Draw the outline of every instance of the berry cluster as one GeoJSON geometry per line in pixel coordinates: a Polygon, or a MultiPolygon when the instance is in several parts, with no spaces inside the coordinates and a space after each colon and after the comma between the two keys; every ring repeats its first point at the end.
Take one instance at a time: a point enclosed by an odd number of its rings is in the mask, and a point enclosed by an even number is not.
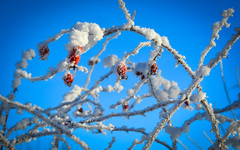
{"type": "MultiPolygon", "coordinates": [[[[71,66],[69,67],[73,67],[71,68],[75,69],[75,66],[79,63],[80,59],[80,55],[83,51],[82,47],[81,46],[77,46],[73,48],[69,53],[67,57],[67,59],[71,66]]],[[[74,77],[73,76],[71,73],[67,72],[63,77],[64,82],[67,86],[71,87],[74,77]]]]}

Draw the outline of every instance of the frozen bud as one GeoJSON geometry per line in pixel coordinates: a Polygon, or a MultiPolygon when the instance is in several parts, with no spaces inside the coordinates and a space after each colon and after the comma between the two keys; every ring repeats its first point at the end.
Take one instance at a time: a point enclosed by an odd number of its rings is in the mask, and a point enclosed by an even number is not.
{"type": "Polygon", "coordinates": [[[94,64],[93,60],[89,60],[88,63],[89,66],[92,66],[94,64]]]}
{"type": "Polygon", "coordinates": [[[100,59],[98,58],[92,57],[94,58],[92,58],[88,61],[88,65],[91,66],[100,62],[100,59]]]}

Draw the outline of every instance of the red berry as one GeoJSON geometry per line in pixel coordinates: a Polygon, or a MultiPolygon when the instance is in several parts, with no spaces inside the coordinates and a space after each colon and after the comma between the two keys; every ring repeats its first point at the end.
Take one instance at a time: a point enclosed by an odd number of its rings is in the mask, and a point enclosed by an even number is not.
{"type": "Polygon", "coordinates": [[[186,106],[189,106],[189,101],[186,101],[184,102],[186,106]]]}
{"type": "Polygon", "coordinates": [[[81,113],[83,113],[83,108],[81,107],[78,111],[81,113]]]}
{"type": "Polygon", "coordinates": [[[156,74],[158,67],[155,61],[151,66],[151,72],[152,74],[156,74]]]}
{"type": "Polygon", "coordinates": [[[125,63],[124,62],[120,62],[117,67],[117,71],[118,75],[125,75],[127,71],[127,67],[125,63]]]}
{"type": "Polygon", "coordinates": [[[68,124],[72,122],[71,121],[67,121],[67,123],[66,121],[64,125],[67,125],[65,126],[70,125],[68,124]]]}
{"type": "Polygon", "coordinates": [[[145,78],[144,74],[143,76],[142,74],[141,79],[144,80],[145,78]]]}
{"type": "Polygon", "coordinates": [[[42,45],[39,49],[39,51],[40,59],[44,60],[48,58],[47,57],[49,54],[49,49],[47,45],[42,45]]]}
{"type": "Polygon", "coordinates": [[[78,64],[76,63],[78,63],[80,59],[80,55],[70,54],[69,54],[68,58],[70,63],[76,65],[78,64]]]}
{"type": "Polygon", "coordinates": [[[129,108],[129,104],[127,103],[125,103],[122,105],[123,109],[123,110],[127,110],[129,108]]]}
{"type": "Polygon", "coordinates": [[[63,78],[65,84],[70,87],[72,85],[73,79],[74,79],[72,74],[68,73],[66,73],[63,78]]]}
{"type": "Polygon", "coordinates": [[[80,55],[83,51],[82,47],[78,46],[74,47],[71,51],[68,56],[68,59],[71,64],[77,65],[77,63],[78,63],[80,59],[80,55]]]}

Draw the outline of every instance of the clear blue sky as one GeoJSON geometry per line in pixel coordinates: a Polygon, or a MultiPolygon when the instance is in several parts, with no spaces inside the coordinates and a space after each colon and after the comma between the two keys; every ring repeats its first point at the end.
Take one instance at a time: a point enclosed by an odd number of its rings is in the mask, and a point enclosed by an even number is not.
{"type": "MultiPolygon", "coordinates": [[[[121,25],[126,22],[124,15],[119,8],[117,0],[103,0],[99,1],[95,0],[77,0],[73,1],[53,0],[32,1],[30,0],[20,1],[16,0],[10,1],[4,0],[0,0],[0,49],[1,53],[0,58],[0,67],[2,72],[0,75],[0,94],[6,96],[11,90],[11,85],[15,68],[15,63],[20,60],[22,51],[31,48],[36,49],[38,43],[57,33],[62,29],[71,28],[77,21],[84,22],[94,22],[98,24],[103,28],[107,28],[116,25],[121,25]]],[[[144,27],[152,28],[162,36],[167,36],[172,47],[179,51],[179,53],[186,56],[186,60],[191,67],[195,70],[198,64],[201,52],[208,45],[212,30],[212,24],[221,20],[221,13],[223,9],[234,8],[235,12],[228,22],[232,25],[227,29],[224,27],[220,34],[220,39],[216,41],[217,47],[213,48],[207,57],[205,63],[224,47],[224,45],[234,32],[234,27],[240,26],[240,0],[205,0],[199,1],[183,0],[185,1],[171,0],[166,1],[158,0],[126,0],[126,5],[131,14],[136,9],[135,24],[144,27]]],[[[16,100],[23,103],[28,102],[39,105],[44,108],[55,106],[61,102],[63,94],[71,89],[65,86],[62,80],[63,72],[59,74],[47,82],[32,83],[24,79],[16,95],[16,100]]],[[[127,149],[135,138],[140,139],[141,134],[123,133],[108,133],[108,136],[97,135],[96,136],[79,129],[76,133],[82,139],[86,141],[92,149],[105,149],[113,136],[117,136],[117,141],[114,145],[114,149],[127,149]]],[[[34,76],[44,75],[50,66],[55,67],[58,62],[67,56],[67,52],[64,45],[68,42],[68,35],[65,35],[59,40],[49,45],[50,53],[48,61],[42,61],[38,60],[39,56],[30,62],[27,71],[34,76]]],[[[220,68],[218,64],[212,71],[209,76],[205,78],[201,84],[208,97],[209,102],[216,103],[217,107],[222,108],[228,104],[223,88],[220,73],[220,68]]],[[[181,90],[187,87],[191,80],[187,73],[183,71],[182,67],[174,68],[175,61],[168,51],[165,50],[161,59],[157,62],[164,78],[178,82],[181,90]]],[[[232,88],[237,84],[236,69],[236,65],[240,65],[239,57],[240,51],[240,42],[238,41],[233,47],[227,59],[223,61],[225,76],[230,95],[232,101],[236,100],[239,92],[239,88],[232,88]]],[[[105,53],[100,57],[101,59],[110,54],[116,54],[121,57],[124,51],[130,51],[134,49],[139,42],[146,41],[143,37],[129,32],[123,32],[119,38],[114,40],[109,44],[105,53]]],[[[149,118],[137,117],[132,121],[126,120],[123,118],[106,121],[108,123],[114,121],[116,126],[128,125],[130,127],[146,127],[148,133],[152,131],[158,121],[158,112],[148,113],[149,118]]],[[[190,135],[205,149],[211,145],[202,133],[202,130],[206,131],[212,139],[215,139],[213,133],[210,133],[210,123],[205,121],[192,123],[190,135]]],[[[187,119],[193,115],[192,111],[187,111],[182,109],[175,114],[172,120],[174,126],[180,126],[187,119]]],[[[123,92],[119,94],[103,94],[100,100],[105,106],[118,100],[125,97],[123,92]]],[[[87,61],[91,56],[96,55],[105,39],[99,43],[93,49],[81,57],[80,64],[87,66],[87,61]]],[[[132,59],[137,62],[144,61],[148,59],[150,49],[143,49],[146,50],[132,59]]],[[[86,75],[79,72],[73,84],[83,85],[86,75]]],[[[179,138],[185,145],[191,149],[197,149],[184,135],[179,138]]],[[[104,69],[100,64],[95,73],[92,81],[94,81],[99,73],[102,75],[109,69],[104,69]]],[[[49,147],[51,140],[45,141],[41,138],[39,142],[46,142],[37,148],[44,149],[49,147]]],[[[9,125],[13,124],[15,120],[27,115],[25,113],[21,116],[17,115],[13,115],[10,119],[9,125]]],[[[169,142],[169,137],[162,131],[158,137],[161,140],[169,142]]],[[[144,103],[135,109],[140,109],[147,105],[153,104],[156,101],[152,100],[144,103]]],[[[129,83],[128,87],[132,87],[137,80],[128,81],[124,81],[123,84],[129,83]]],[[[152,149],[162,149],[162,146],[154,143],[152,149]]],[[[36,147],[36,142],[32,142],[29,146],[36,147]]],[[[141,149],[142,145],[136,147],[136,149],[141,149]]],[[[106,113],[112,110],[105,109],[106,113]]],[[[180,145],[178,149],[183,149],[180,145]]],[[[111,76],[112,80],[116,77],[111,76]]]]}

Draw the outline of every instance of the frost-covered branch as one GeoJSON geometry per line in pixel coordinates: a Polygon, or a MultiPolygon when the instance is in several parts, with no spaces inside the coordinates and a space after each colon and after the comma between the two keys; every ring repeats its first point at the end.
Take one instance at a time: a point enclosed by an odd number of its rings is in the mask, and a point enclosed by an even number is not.
{"type": "MultiPolygon", "coordinates": [[[[227,87],[224,76],[223,69],[223,65],[222,61],[220,61],[221,75],[224,87],[224,91],[225,91],[227,99],[230,105],[232,103],[230,99],[229,94],[227,88],[227,87]]],[[[237,119],[236,115],[233,110],[232,111],[234,117],[236,121],[237,119]]]]}
{"type": "Polygon", "coordinates": [[[221,150],[224,146],[223,143],[221,139],[221,137],[218,126],[217,121],[214,114],[214,111],[211,106],[208,105],[210,104],[208,104],[206,99],[205,99],[201,101],[202,105],[205,107],[206,111],[210,118],[210,120],[212,124],[212,129],[215,134],[219,144],[219,147],[221,147],[221,150]]]}
{"type": "Polygon", "coordinates": [[[113,137],[111,142],[109,144],[108,148],[104,149],[106,150],[110,150],[113,144],[116,140],[115,141],[116,137],[113,137]]]}
{"type": "Polygon", "coordinates": [[[86,89],[90,81],[90,76],[91,78],[92,73],[97,61],[98,60],[100,55],[105,51],[106,47],[110,40],[111,41],[113,39],[118,37],[121,33],[122,32],[116,32],[116,34],[108,38],[107,39],[103,45],[102,49],[100,50],[98,54],[89,61],[89,65],[90,65],[92,66],[88,74],[88,75],[84,88],[86,89]]]}
{"type": "Polygon", "coordinates": [[[7,138],[5,138],[0,132],[0,145],[4,145],[7,149],[11,149],[16,150],[16,147],[15,149],[14,145],[11,144],[7,138]]]}
{"type": "MultiPolygon", "coordinates": [[[[146,133],[144,128],[137,128],[139,129],[133,128],[128,128],[125,126],[118,128],[116,127],[112,130],[115,131],[123,131],[127,132],[127,133],[131,131],[132,132],[136,132],[141,133],[147,136],[149,135],[146,133]]],[[[157,139],[155,139],[156,142],[163,145],[167,148],[171,150],[173,149],[165,142],[161,141],[157,139]]]]}
{"type": "Polygon", "coordinates": [[[201,58],[200,58],[198,67],[199,69],[202,64],[203,66],[203,62],[207,54],[211,49],[212,47],[216,46],[216,44],[214,40],[219,38],[219,34],[218,36],[219,31],[221,31],[222,27],[225,26],[227,27],[225,28],[227,28],[231,25],[227,23],[228,18],[233,15],[234,10],[231,8],[227,10],[224,10],[222,13],[223,19],[219,22],[214,23],[212,27],[213,33],[212,31],[211,39],[209,43],[210,43],[204,50],[201,54],[201,58]]]}
{"type": "MultiPolygon", "coordinates": [[[[240,38],[240,28],[236,28],[237,33],[229,40],[221,51],[204,66],[203,63],[207,54],[215,44],[215,39],[219,37],[218,33],[224,26],[229,27],[227,21],[234,11],[230,9],[223,11],[221,21],[214,24],[210,43],[201,54],[197,70],[194,72],[185,60],[185,56],[182,55],[171,46],[168,38],[159,34],[152,29],[134,25],[135,10],[131,16],[123,0],[118,0],[119,7],[123,10],[127,23],[120,26],[114,26],[106,29],[100,27],[97,23],[78,22],[68,29],[62,31],[38,44],[39,59],[46,60],[50,52],[48,45],[52,42],[56,41],[63,35],[69,33],[69,42],[65,44],[68,54],[63,60],[59,62],[55,68],[50,67],[46,74],[36,77],[32,77],[33,73],[26,69],[28,64],[27,60],[32,60],[36,55],[33,49],[23,51],[21,60],[17,62],[12,85],[12,92],[6,97],[0,96],[1,105],[0,108],[0,122],[2,126],[2,130],[0,136],[1,149],[14,149],[15,145],[30,141],[35,138],[52,135],[53,139],[52,144],[52,149],[58,149],[60,141],[64,142],[69,150],[71,147],[63,137],[67,136],[78,144],[84,149],[90,149],[86,143],[74,135],[74,131],[78,129],[90,130],[92,134],[108,134],[104,131],[112,131],[134,132],[142,134],[140,140],[136,139],[128,146],[131,150],[138,144],[145,142],[143,149],[149,149],[154,141],[165,146],[167,149],[177,149],[177,141],[186,149],[188,148],[178,139],[181,136],[182,132],[187,133],[190,129],[191,123],[204,118],[211,122],[212,130],[215,134],[217,139],[211,148],[218,148],[222,149],[230,145],[234,147],[239,147],[239,137],[233,135],[240,131],[240,122],[231,118],[221,113],[240,108],[240,101],[236,101],[221,109],[213,109],[206,99],[207,95],[203,90],[200,84],[213,68],[226,57],[233,44],[240,38]],[[46,81],[57,75],[61,72],[65,72],[62,79],[66,86],[72,87],[70,91],[64,94],[62,102],[46,109],[40,107],[29,103],[25,105],[19,102],[14,101],[16,92],[21,83],[21,80],[25,78],[32,82],[37,81],[46,81]],[[124,52],[122,59],[119,59],[117,55],[110,55],[104,58],[102,63],[104,67],[109,67],[110,70],[101,77],[90,87],[88,87],[95,67],[100,63],[101,55],[106,49],[109,42],[120,35],[122,31],[129,31],[141,35],[146,38],[147,42],[140,42],[136,48],[128,52],[124,52]],[[191,76],[192,80],[190,84],[184,89],[180,90],[178,83],[161,76],[161,71],[157,65],[158,58],[162,58],[163,48],[171,53],[176,61],[176,65],[181,64],[185,71],[191,76]],[[146,117],[146,113],[156,111],[160,112],[160,119],[151,133],[146,133],[144,128],[128,128],[124,126],[120,128],[113,126],[110,122],[107,126],[103,121],[124,117],[129,119],[134,116],[142,116],[146,117]],[[202,107],[204,112],[199,112],[191,118],[185,121],[182,127],[174,127],[171,121],[173,116],[181,106],[185,109],[191,108],[192,103],[202,107]],[[109,99],[107,107],[104,103],[100,103],[102,93],[106,94],[110,92],[120,92],[124,89],[127,82],[129,73],[132,73],[138,79],[131,88],[126,89],[126,94],[124,98],[114,102],[109,99]],[[81,56],[85,54],[104,37],[108,37],[99,52],[88,61],[88,67],[78,65],[81,56]],[[7,125],[7,119],[10,114],[10,109],[16,109],[20,115],[23,110],[33,115],[31,118],[24,118],[9,127],[7,125]],[[151,47],[155,50],[150,51],[150,56],[146,62],[134,62],[135,58],[129,57],[141,52],[143,52],[139,50],[146,46],[151,47]],[[163,128],[168,135],[169,134],[172,141],[172,147],[165,142],[158,140],[157,136],[163,128]],[[74,79],[78,72],[77,71],[87,72],[85,85],[78,85],[74,79]],[[134,107],[138,102],[139,106],[144,98],[153,98],[158,102],[154,104],[144,103],[144,107],[137,111],[134,107]],[[227,122],[231,123],[225,135],[221,137],[218,127],[218,122],[222,123],[227,122]],[[116,108],[121,105],[123,112],[118,112],[114,110],[110,113],[106,114],[105,107],[116,108]],[[12,139],[13,133],[19,130],[25,130],[25,132],[12,139]],[[111,81],[115,77],[115,83],[105,84],[104,80],[111,77],[111,81]],[[146,88],[148,91],[144,93],[139,93],[146,88]],[[197,94],[192,93],[197,89],[197,94]]],[[[107,149],[111,148],[116,139],[113,137],[107,149]]],[[[129,76],[130,80],[133,76],[129,76]]],[[[193,142],[201,149],[194,141],[193,142]]]]}
{"type": "Polygon", "coordinates": [[[36,116],[40,119],[44,121],[50,125],[64,133],[70,138],[80,145],[83,149],[89,149],[86,143],[82,141],[74,135],[68,130],[62,126],[44,117],[38,112],[31,107],[26,106],[18,102],[13,102],[7,99],[0,95],[0,101],[1,101],[8,104],[13,106],[24,110],[36,116]]]}
{"type": "Polygon", "coordinates": [[[94,119],[89,119],[82,121],[78,122],[81,123],[88,123],[101,121],[106,120],[110,118],[117,117],[127,116],[130,117],[130,116],[143,115],[148,112],[151,111],[152,111],[161,107],[167,106],[168,105],[174,102],[172,101],[167,101],[165,102],[161,102],[153,105],[153,106],[145,108],[146,109],[130,112],[116,113],[112,113],[108,115],[94,119]]]}
{"type": "Polygon", "coordinates": [[[127,8],[125,6],[125,2],[121,1],[123,0],[118,0],[119,6],[123,11],[127,20],[130,25],[133,25],[134,23],[132,19],[130,14],[128,12],[127,8]]]}

